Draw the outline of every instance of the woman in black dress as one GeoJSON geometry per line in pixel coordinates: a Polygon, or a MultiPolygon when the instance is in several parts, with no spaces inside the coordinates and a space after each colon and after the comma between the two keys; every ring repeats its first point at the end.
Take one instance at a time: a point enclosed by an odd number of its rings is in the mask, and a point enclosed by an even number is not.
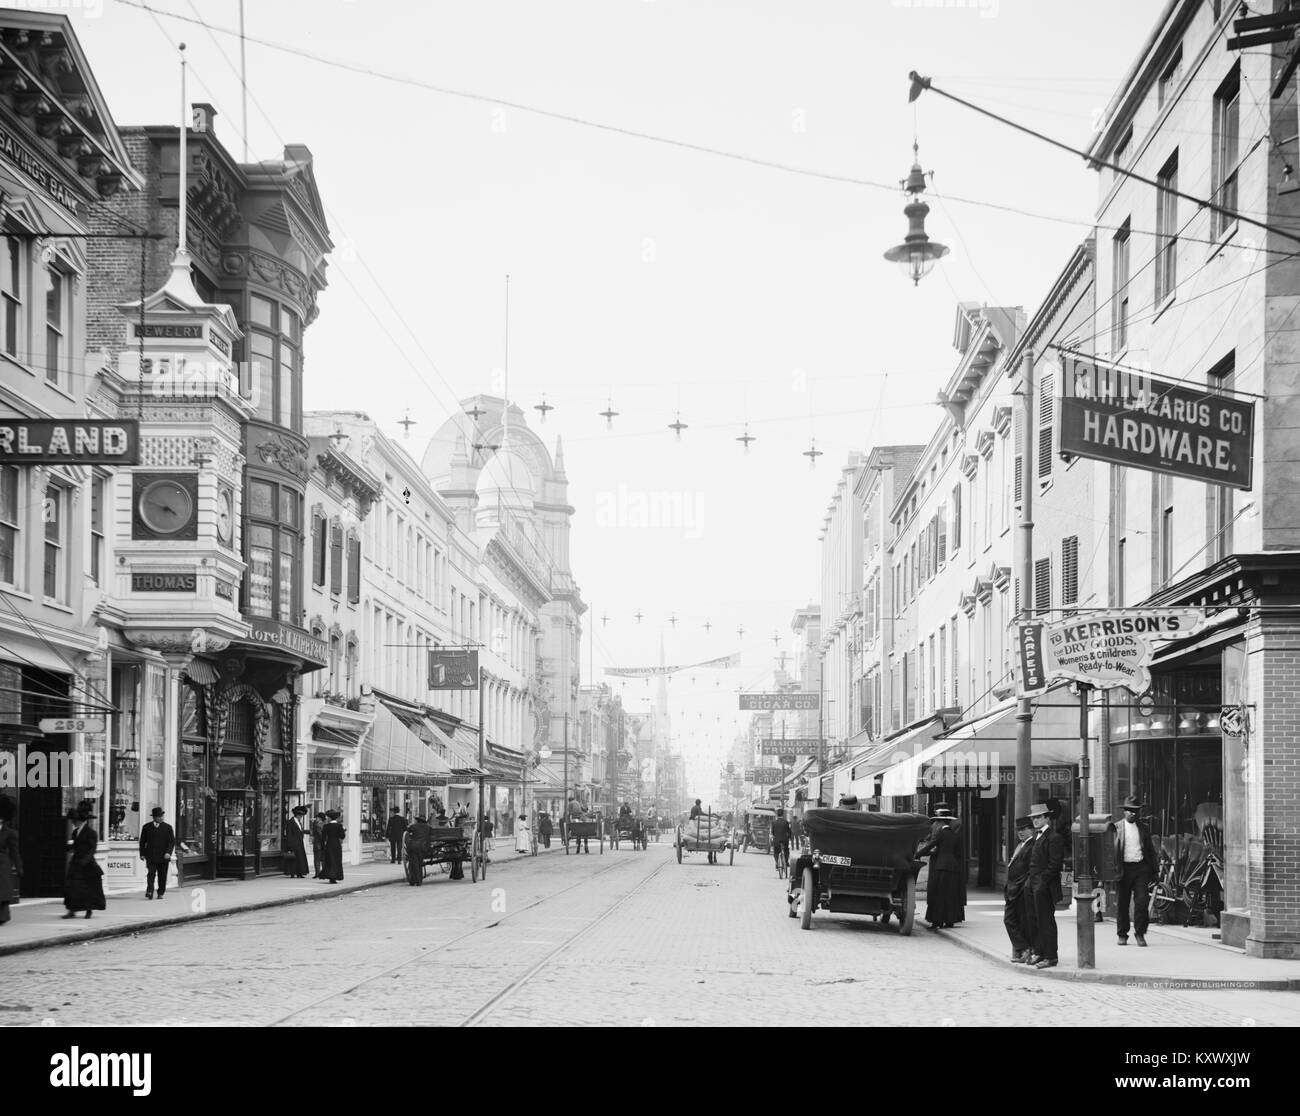
{"type": "Polygon", "coordinates": [[[86,919],[91,918],[94,910],[106,910],[106,903],[102,882],[103,870],[95,859],[98,835],[90,823],[93,819],[91,804],[83,801],[75,814],[73,835],[69,843],[72,855],[66,873],[64,902],[67,912],[62,918],[68,919],[75,918],[77,913],[83,912],[86,919]]]}
{"type": "Polygon", "coordinates": [[[344,876],[342,858],[342,842],[347,833],[340,820],[341,814],[336,808],[326,811],[326,822],[323,828],[324,852],[322,860],[322,876],[330,883],[338,883],[344,876]]]}
{"type": "Polygon", "coordinates": [[[925,918],[931,930],[940,930],[953,927],[964,919],[965,865],[960,830],[949,806],[938,805],[932,818],[933,826],[929,840],[916,851],[917,858],[930,857],[927,891],[927,907],[925,918]]]}
{"type": "Polygon", "coordinates": [[[298,806],[293,809],[291,818],[286,829],[285,871],[291,878],[305,879],[308,868],[308,862],[305,843],[304,819],[309,809],[304,806],[298,806]]]}

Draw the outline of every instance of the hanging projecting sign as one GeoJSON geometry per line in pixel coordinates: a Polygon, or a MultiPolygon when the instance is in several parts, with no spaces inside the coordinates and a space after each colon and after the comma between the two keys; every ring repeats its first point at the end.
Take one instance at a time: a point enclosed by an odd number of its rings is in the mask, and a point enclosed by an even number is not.
{"type": "Polygon", "coordinates": [[[428,688],[434,690],[477,690],[479,683],[478,652],[472,651],[435,649],[429,651],[429,677],[428,688]]]}
{"type": "Polygon", "coordinates": [[[1192,633],[1204,617],[1199,611],[1190,609],[1131,609],[1094,613],[1086,619],[1075,617],[1053,623],[1021,624],[1018,628],[1019,697],[1029,697],[1044,692],[1053,680],[1070,679],[1102,689],[1124,686],[1136,694],[1143,694],[1150,686],[1149,666],[1156,640],[1182,637],[1192,633]]]}
{"type": "Polygon", "coordinates": [[[817,752],[820,742],[817,738],[772,738],[760,740],[760,755],[779,755],[792,752],[804,755],[811,755],[817,752]]]}
{"type": "Polygon", "coordinates": [[[819,706],[819,695],[815,693],[741,693],[739,697],[739,710],[816,710],[819,706]]]}
{"type": "Polygon", "coordinates": [[[1176,383],[1141,373],[1102,366],[1068,353],[1063,358],[1062,394],[1058,419],[1060,453],[1077,456],[1248,490],[1252,487],[1254,403],[1187,383],[1176,383]]]}
{"type": "MultiPolygon", "coordinates": [[[[759,767],[752,770],[753,778],[746,781],[761,785],[774,785],[782,781],[783,773],[780,768],[766,767],[759,767]]],[[[751,774],[747,770],[746,775],[751,774]]]]}
{"type": "Polygon", "coordinates": [[[0,418],[0,464],[23,465],[63,464],[78,465],[136,465],[140,463],[139,420],[32,420],[0,418]]]}

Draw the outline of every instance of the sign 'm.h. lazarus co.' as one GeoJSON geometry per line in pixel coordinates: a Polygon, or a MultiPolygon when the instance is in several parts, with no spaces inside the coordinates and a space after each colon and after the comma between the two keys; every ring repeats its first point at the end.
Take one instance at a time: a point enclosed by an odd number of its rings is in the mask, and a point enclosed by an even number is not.
{"type": "Polygon", "coordinates": [[[1101,366],[1085,358],[1064,353],[1059,420],[1061,453],[1119,464],[1247,490],[1252,487],[1254,407],[1251,402],[1215,392],[1212,388],[1188,383],[1175,383],[1142,373],[1101,366]]]}

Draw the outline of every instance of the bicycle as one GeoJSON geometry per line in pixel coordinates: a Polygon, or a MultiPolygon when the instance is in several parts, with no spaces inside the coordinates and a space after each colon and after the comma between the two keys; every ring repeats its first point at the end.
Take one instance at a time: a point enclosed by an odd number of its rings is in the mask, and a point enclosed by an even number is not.
{"type": "Polygon", "coordinates": [[[773,852],[778,878],[786,879],[789,874],[789,856],[788,851],[784,845],[779,843],[774,846],[773,852]]]}

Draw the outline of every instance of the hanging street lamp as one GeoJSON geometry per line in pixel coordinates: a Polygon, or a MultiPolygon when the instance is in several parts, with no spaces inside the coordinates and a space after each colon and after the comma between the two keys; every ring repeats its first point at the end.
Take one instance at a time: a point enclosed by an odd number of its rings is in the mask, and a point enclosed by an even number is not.
{"type": "Polygon", "coordinates": [[[884,253],[884,259],[900,265],[906,275],[916,284],[931,270],[935,263],[949,253],[948,247],[929,238],[924,229],[925,219],[929,212],[929,205],[920,199],[926,185],[926,173],[921,169],[917,144],[913,143],[914,161],[907,179],[900,183],[910,200],[903,211],[909,222],[909,229],[904,241],[884,253]]]}

